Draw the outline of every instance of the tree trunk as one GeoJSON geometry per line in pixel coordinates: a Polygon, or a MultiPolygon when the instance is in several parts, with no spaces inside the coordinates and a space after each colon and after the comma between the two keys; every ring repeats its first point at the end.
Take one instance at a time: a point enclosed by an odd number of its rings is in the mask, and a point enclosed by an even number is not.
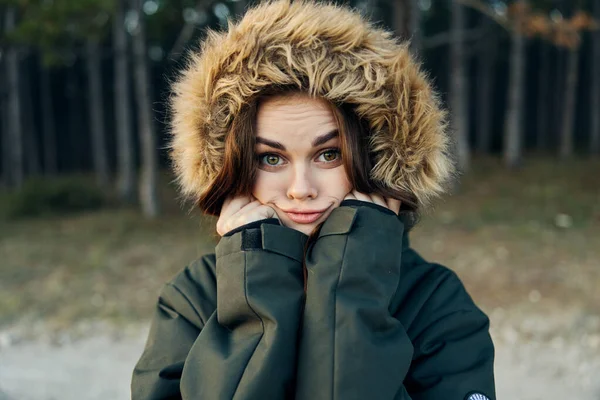
{"type": "Polygon", "coordinates": [[[66,91],[68,108],[68,141],[65,145],[69,150],[68,171],[80,171],[84,170],[84,166],[86,159],[85,154],[83,154],[81,121],[81,110],[80,105],[81,101],[77,65],[76,63],[67,68],[66,85],[66,91]]]}
{"type": "Polygon", "coordinates": [[[467,109],[468,100],[467,95],[465,64],[464,32],[465,20],[465,8],[457,2],[452,2],[451,15],[451,28],[450,65],[451,69],[450,73],[451,85],[449,102],[451,111],[451,126],[454,134],[458,161],[458,167],[460,171],[464,172],[469,169],[470,158],[469,151],[467,109]]]}
{"type": "Polygon", "coordinates": [[[56,131],[53,107],[51,82],[49,69],[40,63],[39,67],[40,79],[40,94],[41,100],[43,147],[44,173],[50,176],[56,175],[58,171],[57,158],[56,131]]]}
{"type": "Polygon", "coordinates": [[[579,48],[569,50],[567,65],[567,71],[564,104],[564,112],[561,129],[559,155],[562,158],[567,158],[573,156],[574,138],[574,123],[576,98],[579,76],[579,63],[580,53],[579,48]]]}
{"type": "Polygon", "coordinates": [[[26,170],[26,175],[39,175],[41,172],[41,167],[39,147],[37,131],[35,122],[35,118],[31,117],[31,110],[35,110],[31,81],[27,75],[31,73],[30,67],[31,57],[31,53],[27,51],[28,54],[23,61],[21,67],[27,77],[21,80],[22,105],[24,110],[30,110],[26,115],[22,115],[22,123],[24,135],[26,170]]]}
{"type": "MultiPolygon", "coordinates": [[[[178,61],[184,53],[185,47],[192,37],[197,27],[196,21],[186,21],[177,38],[169,54],[168,59],[173,62],[178,61]]],[[[196,2],[195,11],[198,13],[202,12],[211,6],[211,0],[197,0],[196,2]]],[[[247,0],[240,0],[234,3],[233,2],[235,16],[240,16],[239,11],[244,10],[247,2],[247,0]]]]}
{"type": "Polygon", "coordinates": [[[515,29],[511,34],[511,41],[512,47],[510,53],[509,86],[508,101],[505,121],[504,144],[504,160],[506,165],[510,168],[514,168],[519,166],[522,160],[523,99],[524,95],[525,52],[525,37],[515,29]]]}
{"type": "MultiPolygon", "coordinates": [[[[241,18],[245,11],[247,6],[247,0],[239,0],[233,3],[233,13],[236,19],[237,18],[241,18]]],[[[199,4],[201,3],[200,1],[199,4]]]]}
{"type": "Polygon", "coordinates": [[[543,41],[540,45],[540,50],[541,52],[539,60],[540,64],[540,71],[538,77],[538,88],[537,93],[538,97],[537,104],[536,129],[537,127],[536,138],[537,151],[543,152],[548,149],[549,129],[549,117],[551,114],[551,109],[549,100],[550,90],[549,92],[550,74],[550,65],[551,45],[543,41]]]}
{"type": "Polygon", "coordinates": [[[411,10],[410,25],[409,27],[412,34],[411,46],[413,50],[416,54],[420,54],[422,50],[423,41],[421,25],[422,21],[422,16],[421,9],[419,5],[419,0],[410,0],[411,10]]]}
{"type": "MultiPolygon", "coordinates": [[[[590,57],[591,63],[591,87],[590,112],[591,116],[590,131],[590,153],[596,155],[600,154],[600,72],[600,31],[594,31],[592,39],[592,53],[590,57]]],[[[600,0],[594,0],[594,15],[596,20],[600,20],[600,0]]]]}
{"type": "Polygon", "coordinates": [[[131,104],[130,77],[128,72],[127,47],[127,34],[125,30],[125,18],[126,0],[117,0],[117,8],[114,21],[113,29],[115,53],[114,64],[115,75],[114,90],[114,100],[116,125],[117,149],[118,192],[122,201],[126,203],[133,203],[136,198],[135,182],[136,178],[136,170],[134,154],[133,134],[131,124],[131,104]]]}
{"type": "MultiPolygon", "coordinates": [[[[0,187],[4,188],[9,186],[10,178],[9,173],[10,159],[8,150],[9,146],[8,139],[9,126],[7,94],[7,83],[5,58],[0,60],[0,134],[1,146],[0,156],[2,161],[0,167],[2,170],[0,187]]],[[[4,23],[4,17],[3,19],[2,23],[4,23]]]]}
{"type": "Polygon", "coordinates": [[[152,116],[152,104],[149,83],[148,63],[145,39],[145,23],[140,0],[136,0],[136,9],[140,16],[138,27],[135,31],[132,40],[134,59],[136,99],[138,114],[138,122],[141,146],[141,166],[142,172],[140,186],[140,199],[144,215],[148,217],[155,217],[159,214],[158,205],[157,182],[158,156],[156,136],[152,116]]]}
{"type": "Polygon", "coordinates": [[[479,64],[477,80],[477,137],[477,147],[480,154],[487,154],[491,152],[492,135],[493,101],[495,67],[497,52],[497,37],[490,20],[487,16],[482,16],[482,28],[486,33],[488,44],[479,53],[479,64]]]}
{"type": "Polygon", "coordinates": [[[410,34],[407,28],[406,20],[407,16],[407,0],[397,0],[392,2],[393,6],[393,20],[392,22],[394,31],[397,36],[402,39],[405,40],[409,38],[410,34]]]}
{"type": "Polygon", "coordinates": [[[557,46],[555,49],[556,57],[556,64],[554,84],[554,91],[552,100],[553,104],[552,106],[553,114],[550,119],[553,121],[553,127],[549,130],[552,134],[552,145],[557,147],[558,141],[557,139],[560,135],[560,128],[562,125],[563,109],[564,103],[565,75],[565,59],[566,51],[562,48],[557,46]]]}
{"type": "MultiPolygon", "coordinates": [[[[23,131],[21,121],[21,102],[19,90],[20,85],[19,66],[19,58],[16,46],[10,45],[6,52],[6,58],[8,97],[7,126],[8,130],[7,141],[8,146],[7,151],[10,160],[8,174],[10,178],[10,184],[17,187],[22,185],[24,178],[23,131]]],[[[5,31],[10,32],[14,29],[16,21],[16,13],[14,8],[10,7],[6,10],[5,23],[5,31]]]]}
{"type": "Polygon", "coordinates": [[[100,47],[95,39],[89,39],[86,44],[86,61],[88,81],[88,99],[92,141],[92,156],[96,180],[99,186],[106,188],[109,184],[109,171],[106,144],[104,117],[104,105],[102,89],[102,71],[101,66],[100,47]]]}
{"type": "Polygon", "coordinates": [[[420,28],[420,24],[421,12],[418,4],[418,0],[395,0],[393,3],[393,20],[394,30],[397,36],[403,40],[411,40],[411,47],[413,51],[418,53],[421,49],[422,44],[422,40],[420,28]]]}
{"type": "MultiPolygon", "coordinates": [[[[0,114],[1,146],[2,150],[0,153],[1,159],[1,163],[0,167],[2,171],[0,182],[0,188],[9,188],[11,179],[10,175],[10,158],[8,149],[9,147],[9,141],[8,134],[9,136],[8,121],[8,117],[6,101],[5,102],[3,98],[0,102],[0,114]]],[[[4,80],[0,83],[4,84],[4,80]]]]}

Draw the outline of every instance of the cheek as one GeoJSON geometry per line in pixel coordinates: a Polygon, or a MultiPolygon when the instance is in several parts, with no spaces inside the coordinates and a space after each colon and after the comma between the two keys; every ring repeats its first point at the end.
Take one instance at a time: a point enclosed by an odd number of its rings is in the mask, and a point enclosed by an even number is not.
{"type": "Polygon", "coordinates": [[[262,170],[258,169],[256,175],[255,181],[253,186],[252,195],[263,204],[271,200],[275,197],[277,197],[277,193],[280,192],[281,181],[281,177],[277,176],[280,174],[275,174],[266,172],[262,170]]]}
{"type": "Polygon", "coordinates": [[[322,192],[328,197],[337,199],[341,202],[346,195],[350,192],[352,188],[344,168],[342,166],[329,170],[327,174],[323,174],[323,178],[321,181],[322,192]]]}

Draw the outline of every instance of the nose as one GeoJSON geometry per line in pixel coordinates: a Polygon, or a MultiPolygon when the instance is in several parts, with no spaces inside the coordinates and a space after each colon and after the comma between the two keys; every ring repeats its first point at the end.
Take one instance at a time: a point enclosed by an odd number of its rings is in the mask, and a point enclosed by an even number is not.
{"type": "Polygon", "coordinates": [[[287,198],[292,199],[301,200],[309,198],[315,198],[317,195],[317,189],[313,178],[311,175],[311,171],[305,166],[299,166],[294,169],[293,176],[287,191],[287,198]]]}

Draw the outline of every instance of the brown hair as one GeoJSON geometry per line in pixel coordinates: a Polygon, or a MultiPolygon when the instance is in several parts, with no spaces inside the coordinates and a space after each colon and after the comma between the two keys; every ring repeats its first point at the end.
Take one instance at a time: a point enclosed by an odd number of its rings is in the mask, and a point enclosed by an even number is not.
{"type": "Polygon", "coordinates": [[[216,178],[198,200],[196,205],[205,213],[211,215],[218,216],[225,199],[229,196],[236,196],[251,193],[256,174],[257,162],[254,152],[255,140],[255,124],[258,106],[258,102],[253,102],[245,107],[233,120],[230,132],[225,141],[225,147],[223,165],[216,178]]]}
{"type": "MultiPolygon", "coordinates": [[[[223,166],[216,178],[202,196],[198,199],[197,206],[204,212],[208,214],[218,216],[223,202],[227,197],[247,194],[251,193],[256,174],[257,162],[254,152],[256,120],[258,108],[261,102],[268,97],[285,95],[290,96],[305,94],[294,89],[277,87],[264,91],[258,98],[246,104],[234,118],[231,129],[226,138],[223,166]]],[[[403,211],[416,212],[418,205],[417,197],[413,194],[391,189],[370,178],[370,173],[375,161],[369,151],[369,141],[371,137],[366,121],[360,119],[349,104],[334,104],[327,101],[338,127],[341,145],[341,153],[348,179],[355,190],[365,193],[378,193],[386,197],[391,197],[401,201],[403,211]]]]}

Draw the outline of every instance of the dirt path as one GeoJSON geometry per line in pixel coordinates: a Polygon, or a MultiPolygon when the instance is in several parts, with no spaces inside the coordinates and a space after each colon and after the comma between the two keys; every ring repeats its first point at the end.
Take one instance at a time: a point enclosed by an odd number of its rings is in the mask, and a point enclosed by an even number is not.
{"type": "MultiPolygon", "coordinates": [[[[111,334],[100,334],[83,339],[58,338],[63,344],[52,343],[48,338],[11,344],[6,332],[1,341],[3,345],[0,349],[0,400],[83,400],[128,399],[131,370],[143,347],[146,333],[146,328],[140,328],[118,338],[111,334]]],[[[600,400],[600,354],[596,351],[590,351],[589,346],[557,340],[538,342],[521,338],[511,328],[493,331],[497,352],[496,363],[497,399],[540,400],[562,400],[568,398],[583,400],[600,400]]]]}
{"type": "Polygon", "coordinates": [[[129,385],[132,368],[143,346],[143,337],[115,339],[109,335],[99,335],[88,339],[80,340],[64,345],[58,345],[42,341],[29,342],[6,347],[0,351],[0,390],[5,392],[4,399],[0,393],[0,400],[87,400],[126,399],[130,398],[129,385]]]}

